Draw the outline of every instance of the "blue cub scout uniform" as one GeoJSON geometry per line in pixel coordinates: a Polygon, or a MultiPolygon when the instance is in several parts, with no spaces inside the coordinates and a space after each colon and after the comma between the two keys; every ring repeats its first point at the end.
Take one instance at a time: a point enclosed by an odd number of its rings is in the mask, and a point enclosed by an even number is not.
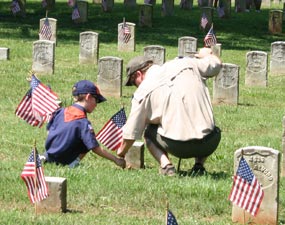
{"type": "Polygon", "coordinates": [[[60,163],[64,165],[69,164],[75,160],[81,153],[86,153],[99,145],[96,139],[94,131],[90,122],[87,118],[85,109],[77,104],[73,104],[73,105],[66,108],[59,109],[54,115],[52,119],[49,123],[47,127],[49,133],[46,142],[45,146],[47,155],[47,160],[50,162],[55,162],[60,163]]]}

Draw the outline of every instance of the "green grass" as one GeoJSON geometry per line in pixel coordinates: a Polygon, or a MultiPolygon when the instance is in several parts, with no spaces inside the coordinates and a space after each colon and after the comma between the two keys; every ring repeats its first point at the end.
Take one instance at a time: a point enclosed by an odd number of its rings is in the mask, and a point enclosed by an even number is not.
{"type": "MultiPolygon", "coordinates": [[[[217,150],[208,160],[206,165],[209,175],[202,177],[177,177],[171,178],[158,175],[158,165],[146,149],[145,154],[145,170],[120,170],[112,163],[93,154],[88,154],[81,166],[73,170],[53,165],[45,165],[45,176],[53,176],[66,177],[68,185],[67,200],[68,213],[35,215],[33,206],[29,202],[24,183],[19,176],[35,141],[40,152],[44,151],[46,132],[45,128],[33,128],[15,116],[14,112],[21,99],[28,89],[26,78],[32,66],[32,43],[38,39],[39,20],[45,16],[45,12],[41,7],[40,0],[27,1],[27,14],[25,18],[13,17],[9,10],[10,0],[2,0],[0,4],[0,47],[10,47],[10,61],[0,61],[1,84],[0,115],[0,224],[126,224],[138,225],[147,224],[163,224],[165,219],[165,208],[168,201],[178,221],[182,225],[231,224],[231,204],[227,199],[232,183],[234,151],[242,147],[256,145],[270,147],[281,151],[282,119],[285,114],[285,76],[273,76],[269,73],[267,88],[245,87],[244,82],[246,52],[253,50],[266,51],[269,55],[271,42],[284,40],[284,34],[272,35],[268,33],[268,21],[269,9],[265,8],[259,14],[254,12],[237,14],[232,10],[231,19],[219,19],[214,12],[214,27],[218,40],[222,45],[222,62],[240,65],[239,106],[214,106],[217,124],[222,130],[222,140],[217,150]]],[[[161,2],[157,2],[153,12],[153,28],[142,28],[136,25],[136,51],[125,53],[117,51],[117,25],[125,17],[126,21],[138,24],[138,8],[132,9],[125,8],[121,0],[115,2],[113,13],[103,13],[99,5],[89,3],[88,23],[74,25],[71,19],[71,10],[65,0],[56,0],[56,8],[48,13],[49,17],[58,19],[58,29],[55,66],[55,74],[38,76],[42,82],[50,85],[67,106],[71,101],[70,93],[72,85],[81,78],[96,81],[98,65],[80,65],[78,57],[79,51],[79,33],[88,30],[98,32],[100,44],[99,57],[115,56],[123,59],[124,68],[130,58],[143,53],[143,48],[147,45],[163,45],[166,49],[166,61],[177,56],[178,37],[191,36],[198,38],[198,46],[202,47],[205,34],[199,29],[200,11],[195,1],[193,11],[180,10],[176,1],[174,17],[161,17],[161,2]]],[[[95,131],[99,130],[104,124],[123,104],[128,114],[130,107],[130,101],[134,88],[123,87],[122,99],[108,98],[108,102],[99,105],[89,117],[93,124],[95,131]]],[[[283,176],[280,182],[279,217],[278,224],[285,224],[285,198],[284,187],[285,181],[283,176]]],[[[193,159],[182,161],[181,170],[189,170],[193,164],[193,159]]],[[[209,88],[212,93],[212,80],[209,80],[209,88]]],[[[178,160],[172,156],[171,160],[177,165],[178,160]]],[[[282,4],[271,7],[282,9],[282,4]]],[[[142,5],[142,0],[137,1],[142,5]]]]}

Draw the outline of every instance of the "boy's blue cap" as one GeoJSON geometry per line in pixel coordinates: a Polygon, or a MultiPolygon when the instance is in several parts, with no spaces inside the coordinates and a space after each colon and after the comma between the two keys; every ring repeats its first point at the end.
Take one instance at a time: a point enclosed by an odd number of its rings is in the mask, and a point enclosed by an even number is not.
{"type": "Polygon", "coordinates": [[[72,94],[73,96],[77,96],[81,94],[89,94],[93,95],[97,98],[98,102],[98,103],[106,101],[106,98],[103,97],[100,92],[99,88],[92,82],[88,80],[82,80],[74,84],[74,85],[72,89],[72,94]]]}

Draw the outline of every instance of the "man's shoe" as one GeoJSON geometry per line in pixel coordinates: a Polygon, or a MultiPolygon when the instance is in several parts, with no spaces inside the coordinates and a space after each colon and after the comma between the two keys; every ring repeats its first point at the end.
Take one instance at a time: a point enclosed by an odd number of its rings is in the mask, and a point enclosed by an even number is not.
{"type": "Polygon", "coordinates": [[[161,168],[160,169],[159,173],[163,175],[170,176],[175,176],[176,172],[176,171],[175,167],[171,164],[166,165],[165,167],[161,168]]]}
{"type": "Polygon", "coordinates": [[[205,175],[207,173],[204,167],[201,163],[195,163],[191,170],[188,171],[188,173],[190,176],[194,176],[205,175]]]}

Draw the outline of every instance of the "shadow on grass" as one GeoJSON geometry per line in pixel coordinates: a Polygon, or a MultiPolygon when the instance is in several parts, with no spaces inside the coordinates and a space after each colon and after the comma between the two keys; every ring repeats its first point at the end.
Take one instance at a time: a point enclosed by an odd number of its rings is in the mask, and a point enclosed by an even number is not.
{"type": "Polygon", "coordinates": [[[216,172],[208,173],[210,172],[198,173],[194,174],[188,171],[179,170],[181,171],[177,172],[180,178],[181,177],[190,177],[194,178],[198,177],[205,176],[209,177],[214,180],[225,180],[230,178],[230,175],[222,171],[220,172],[216,172]]]}

